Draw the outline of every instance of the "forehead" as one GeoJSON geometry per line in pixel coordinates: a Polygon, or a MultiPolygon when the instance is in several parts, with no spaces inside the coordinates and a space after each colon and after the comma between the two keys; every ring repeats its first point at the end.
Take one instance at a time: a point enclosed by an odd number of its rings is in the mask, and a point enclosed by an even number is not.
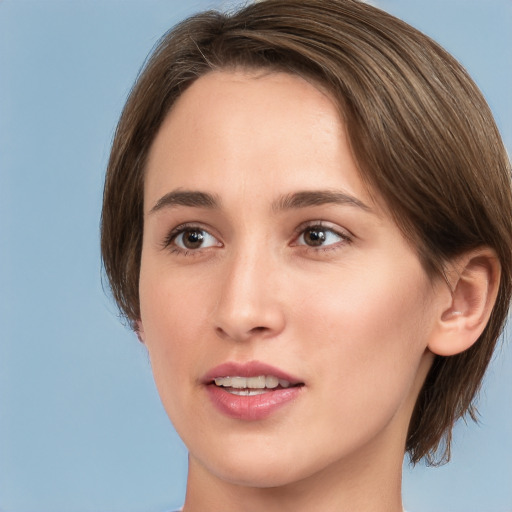
{"type": "Polygon", "coordinates": [[[261,193],[269,196],[273,190],[283,193],[292,193],[297,190],[317,188],[340,188],[369,202],[368,192],[361,180],[337,105],[327,93],[304,79],[294,75],[271,72],[223,71],[210,73],[196,80],[178,99],[162,125],[151,147],[145,176],[145,202],[147,206],[160,194],[177,188],[207,191],[219,195],[233,194],[240,198],[261,193]]]}

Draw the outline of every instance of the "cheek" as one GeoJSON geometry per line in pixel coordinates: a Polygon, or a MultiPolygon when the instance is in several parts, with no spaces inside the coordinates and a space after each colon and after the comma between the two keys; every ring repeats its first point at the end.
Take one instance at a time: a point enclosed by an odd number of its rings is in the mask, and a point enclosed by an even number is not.
{"type": "Polygon", "coordinates": [[[141,318],[144,331],[144,339],[150,358],[155,381],[162,400],[169,413],[175,408],[174,402],[182,399],[182,393],[177,393],[175,389],[189,389],[188,384],[195,385],[196,376],[194,365],[204,350],[201,333],[206,329],[204,312],[210,307],[204,301],[212,294],[196,283],[192,287],[189,283],[169,277],[166,273],[141,272],[140,285],[141,318]]]}
{"type": "Polygon", "coordinates": [[[322,368],[322,376],[318,385],[325,389],[328,395],[327,388],[336,389],[336,393],[344,399],[336,402],[341,407],[358,408],[362,410],[375,407],[381,409],[387,401],[392,409],[412,390],[420,362],[425,351],[429,333],[428,310],[428,297],[430,286],[421,268],[412,267],[406,280],[391,264],[386,271],[386,263],[382,262],[379,272],[372,273],[367,271],[363,273],[347,272],[342,279],[331,279],[321,283],[316,292],[307,293],[307,302],[298,303],[295,311],[298,337],[303,340],[301,357],[316,369],[322,368]]]}
{"type": "Polygon", "coordinates": [[[296,322],[302,322],[312,332],[320,328],[328,337],[340,340],[343,346],[356,350],[361,349],[381,350],[394,344],[401,345],[405,339],[412,343],[417,336],[411,336],[412,332],[420,332],[426,324],[429,285],[421,270],[410,272],[407,278],[398,275],[383,262],[378,272],[371,273],[367,270],[358,274],[350,269],[337,275],[333,273],[316,280],[313,287],[310,282],[306,292],[300,293],[298,289],[290,296],[299,297],[294,306],[296,322]]]}
{"type": "Polygon", "coordinates": [[[212,285],[209,280],[196,275],[191,278],[188,274],[177,272],[173,267],[168,267],[156,258],[147,257],[143,256],[139,284],[141,316],[142,322],[150,350],[162,350],[186,348],[183,344],[174,341],[184,337],[192,340],[195,331],[201,328],[204,317],[204,311],[210,307],[205,303],[212,293],[208,287],[212,285]]]}

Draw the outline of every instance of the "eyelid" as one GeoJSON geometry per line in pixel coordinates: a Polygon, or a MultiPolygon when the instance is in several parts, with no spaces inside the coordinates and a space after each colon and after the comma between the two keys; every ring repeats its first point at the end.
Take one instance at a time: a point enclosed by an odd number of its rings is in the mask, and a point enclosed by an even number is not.
{"type": "MultiPolygon", "coordinates": [[[[162,249],[167,249],[172,248],[172,251],[178,253],[185,255],[197,254],[203,251],[216,247],[223,247],[223,244],[218,235],[213,233],[216,231],[200,222],[185,222],[174,227],[164,238],[161,244],[162,249]],[[178,236],[188,230],[194,230],[203,231],[216,240],[218,244],[205,247],[199,247],[196,249],[189,249],[178,246],[174,242],[178,236]]],[[[341,244],[352,243],[354,235],[347,229],[338,225],[322,220],[311,220],[302,223],[295,228],[291,246],[299,246],[309,250],[317,251],[321,250],[332,249],[341,244]],[[315,247],[304,243],[297,243],[299,238],[303,235],[306,229],[316,227],[321,228],[334,234],[340,238],[340,241],[315,247]]]]}
{"type": "Polygon", "coordinates": [[[307,221],[299,225],[295,230],[295,234],[291,246],[299,246],[316,251],[324,249],[332,248],[338,245],[338,242],[325,245],[320,245],[316,247],[305,244],[298,244],[297,241],[304,233],[309,228],[317,227],[333,233],[342,239],[339,243],[351,243],[355,236],[347,229],[335,224],[321,220],[317,220],[313,221],[307,221]]]}
{"type": "Polygon", "coordinates": [[[307,221],[300,224],[294,230],[296,235],[300,235],[306,229],[312,227],[320,227],[333,232],[341,236],[349,238],[354,238],[355,236],[346,228],[340,226],[336,224],[322,220],[315,220],[311,221],[307,221]]]}
{"type": "MultiPolygon", "coordinates": [[[[161,244],[162,249],[169,249],[173,245],[174,241],[179,235],[188,230],[194,230],[206,232],[210,236],[214,238],[218,243],[217,247],[221,247],[223,245],[218,235],[212,233],[212,229],[204,226],[204,224],[200,222],[185,222],[174,227],[164,238],[161,244]]],[[[209,249],[213,246],[203,248],[191,249],[185,249],[174,244],[173,250],[180,253],[186,254],[199,252],[202,249],[209,249]]]]}

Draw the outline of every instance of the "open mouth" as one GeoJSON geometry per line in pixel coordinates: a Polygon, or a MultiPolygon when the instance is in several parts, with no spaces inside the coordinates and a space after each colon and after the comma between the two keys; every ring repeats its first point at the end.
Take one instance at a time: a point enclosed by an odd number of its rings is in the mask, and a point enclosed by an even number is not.
{"type": "Polygon", "coordinates": [[[293,384],[287,380],[279,378],[274,375],[261,375],[259,376],[247,377],[235,376],[217,377],[210,383],[216,386],[231,394],[241,396],[254,396],[286,388],[302,386],[302,383],[293,384]]]}
{"type": "Polygon", "coordinates": [[[244,363],[233,362],[229,361],[212,369],[203,377],[202,381],[214,406],[224,415],[237,420],[250,421],[260,421],[278,412],[281,408],[292,404],[302,396],[302,391],[306,386],[305,382],[277,367],[258,361],[251,361],[244,363]]]}

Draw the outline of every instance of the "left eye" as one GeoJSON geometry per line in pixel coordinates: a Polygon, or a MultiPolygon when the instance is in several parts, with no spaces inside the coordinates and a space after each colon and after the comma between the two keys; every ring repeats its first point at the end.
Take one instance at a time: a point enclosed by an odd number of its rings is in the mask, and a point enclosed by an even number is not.
{"type": "Polygon", "coordinates": [[[331,245],[347,239],[347,237],[345,237],[331,229],[320,225],[313,226],[310,226],[303,230],[297,240],[297,245],[306,245],[311,247],[315,247],[331,245]]]}
{"type": "Polygon", "coordinates": [[[181,249],[187,250],[191,250],[216,246],[220,245],[216,238],[206,231],[198,228],[186,228],[173,236],[172,242],[181,249]]]}

